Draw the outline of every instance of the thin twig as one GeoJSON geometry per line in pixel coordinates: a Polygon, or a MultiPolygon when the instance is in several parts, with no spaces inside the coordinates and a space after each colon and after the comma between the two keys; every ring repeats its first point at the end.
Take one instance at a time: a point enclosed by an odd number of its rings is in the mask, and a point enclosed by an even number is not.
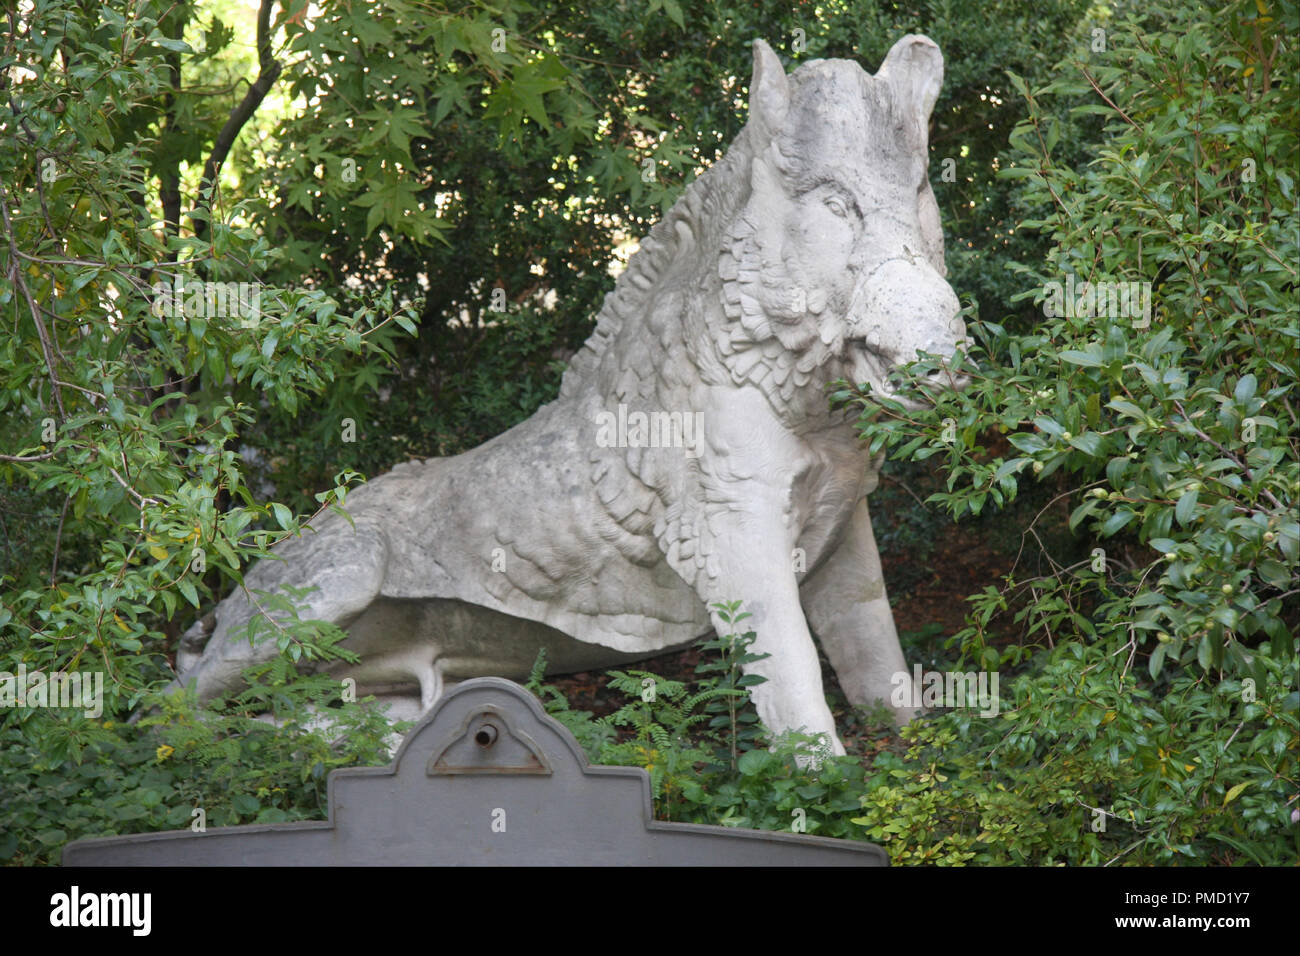
{"type": "Polygon", "coordinates": [[[66,495],[61,511],[53,548],[53,555],[50,578],[50,588],[55,587],[61,547],[61,541],[67,510],[73,494],[69,491],[66,495]]]}

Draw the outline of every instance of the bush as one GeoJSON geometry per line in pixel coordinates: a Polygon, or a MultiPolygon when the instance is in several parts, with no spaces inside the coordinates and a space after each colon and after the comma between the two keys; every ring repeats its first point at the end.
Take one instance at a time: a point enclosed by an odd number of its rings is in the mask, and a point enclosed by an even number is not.
{"type": "MultiPolygon", "coordinates": [[[[918,718],[901,731],[905,746],[886,748],[865,769],[860,757],[816,754],[811,740],[796,734],[774,741],[754,713],[747,686],[732,689],[754,633],[712,640],[709,651],[725,648],[731,659],[702,657],[699,674],[726,669],[729,678],[702,677],[693,688],[640,671],[617,675],[614,685],[632,699],[614,715],[599,720],[572,710],[557,689],[541,684],[537,668],[530,686],[586,746],[593,762],[644,767],[650,774],[658,819],[779,830],[878,842],[896,863],[942,865],[1087,865],[1225,861],[1277,865],[1295,862],[1294,843],[1287,833],[1287,780],[1281,772],[1300,730],[1291,700],[1257,701],[1241,706],[1238,681],[1207,692],[1199,675],[1181,674],[1157,692],[1129,674],[1119,680],[1105,667],[1111,651],[1102,644],[1071,641],[1033,661],[1033,670],[1012,682],[996,716],[988,718],[963,710],[918,718]],[[705,727],[701,703],[723,704],[729,714],[705,727]],[[740,726],[756,731],[738,744],[732,761],[727,743],[740,726]],[[629,739],[617,743],[608,732],[619,724],[634,728],[629,739]],[[648,685],[662,692],[646,698],[648,685]]],[[[1265,644],[1259,657],[1270,686],[1293,687],[1300,678],[1295,654],[1276,658],[1265,644]]]]}
{"type": "Polygon", "coordinates": [[[0,862],[22,865],[57,865],[64,843],[81,838],[179,829],[327,818],[326,783],[329,771],[345,766],[387,764],[392,736],[410,725],[391,725],[369,700],[331,708],[340,691],[336,679],[297,676],[287,655],[248,673],[249,685],[235,700],[200,707],[186,694],[144,697],[142,707],[153,712],[133,724],[48,711],[0,725],[0,862]]]}
{"type": "MultiPolygon", "coordinates": [[[[534,669],[529,688],[541,698],[547,711],[567,726],[584,745],[593,763],[641,767],[650,774],[656,817],[672,821],[797,832],[864,839],[849,817],[859,809],[864,770],[854,757],[830,757],[816,740],[797,733],[774,738],[761,724],[748,691],[766,678],[741,673],[742,666],[765,656],[749,652],[756,633],[747,630],[700,641],[702,653],[694,688],[680,682],[666,680],[648,671],[614,672],[610,686],[628,695],[629,702],[607,717],[593,720],[590,713],[573,711],[557,688],[541,683],[541,660],[534,669]],[[620,741],[618,727],[631,729],[620,741]]],[[[734,625],[750,616],[735,603],[716,605],[723,619],[734,625]]]]}
{"type": "MultiPolygon", "coordinates": [[[[968,626],[954,638],[965,659],[989,668],[1026,665],[1015,708],[984,733],[917,737],[918,746],[947,755],[950,794],[965,792],[978,779],[1006,793],[949,808],[968,816],[1001,806],[1017,860],[1036,853],[1073,862],[1100,862],[1115,848],[1109,836],[1092,835],[1088,814],[1126,832],[1126,861],[1295,861],[1298,828],[1292,814],[1300,797],[1296,686],[1300,463],[1296,436],[1298,208],[1295,187],[1300,161],[1300,111],[1293,40],[1300,19],[1295,3],[1261,14],[1251,2],[1215,14],[1158,3],[1107,28],[1104,57],[1070,57],[1050,84],[1034,91],[1015,76],[1030,112],[1011,138],[1013,163],[1003,174],[1022,183],[1020,202],[1041,216],[1023,224],[1053,241],[1046,263],[1017,270],[1048,318],[1029,333],[1015,333],[993,322],[975,323],[970,388],[919,414],[846,387],[837,397],[860,404],[863,437],[906,461],[941,456],[948,489],[931,497],[957,517],[1005,507],[1026,481],[1058,481],[1086,558],[1067,563],[1046,552],[1047,572],[1011,576],[972,599],[968,626]],[[1060,161],[1061,115],[1102,117],[1100,138],[1076,165],[1060,161]],[[1138,290],[1138,297],[1090,308],[1081,293],[1110,283],[1138,290]]],[[[1031,550],[1037,535],[1032,520],[1024,535],[1031,550]]]]}

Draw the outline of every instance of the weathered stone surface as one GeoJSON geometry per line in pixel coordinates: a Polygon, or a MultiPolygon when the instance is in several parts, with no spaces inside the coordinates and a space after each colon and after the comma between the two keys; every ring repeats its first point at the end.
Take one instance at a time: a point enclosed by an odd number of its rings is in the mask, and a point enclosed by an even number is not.
{"type": "MultiPolygon", "coordinates": [[[[906,670],[889,607],[866,503],[877,471],[844,414],[828,412],[825,384],[846,377],[890,394],[887,372],[922,351],[947,356],[965,338],[957,299],[945,280],[942,231],[927,174],[927,122],[942,81],[942,56],[926,37],[908,35],[895,45],[874,77],[849,60],[812,61],[788,76],[767,44],[755,42],[749,121],[725,157],[702,175],[647,237],[603,305],[594,334],[566,371],[560,397],[508,432],[463,455],[401,465],[348,497],[356,529],[331,514],[249,571],[247,589],[317,586],[301,615],[342,625],[364,663],[337,673],[357,679],[359,693],[415,693],[426,710],[449,682],[482,675],[522,677],[544,645],[557,672],[616,665],[684,646],[718,624],[713,602],[744,600],[766,659],[750,668],[769,680],[753,690],[758,711],[769,727],[826,733],[835,752],[842,752],[825,698],[810,628],[817,633],[851,702],[889,701],[892,675],[906,670]]],[[[241,632],[255,611],[247,591],[235,591],[184,637],[181,674],[206,698],[235,686],[243,667],[274,652],[274,641],[252,648],[241,632]]]]}
{"type": "Polygon", "coordinates": [[[637,767],[591,767],[571,734],[543,712],[532,694],[500,678],[468,680],[442,697],[431,713],[407,736],[390,768],[347,768],[330,773],[328,784],[329,821],[243,826],[74,841],[64,849],[63,862],[69,866],[669,865],[888,865],[886,853],[872,844],[802,835],[653,821],[649,775],[637,767]]]}

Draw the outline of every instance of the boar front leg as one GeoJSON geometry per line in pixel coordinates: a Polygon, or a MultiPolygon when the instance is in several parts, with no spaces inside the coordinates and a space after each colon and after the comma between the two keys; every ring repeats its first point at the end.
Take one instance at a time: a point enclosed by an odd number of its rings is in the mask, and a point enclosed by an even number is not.
{"type": "MultiPolygon", "coordinates": [[[[811,623],[837,674],[844,693],[854,706],[865,707],[878,700],[889,706],[900,726],[908,722],[918,711],[913,707],[893,704],[894,690],[913,682],[902,653],[886,591],[878,550],[871,526],[866,496],[857,505],[843,540],[829,558],[802,586],[802,597],[811,623]]],[[[906,687],[907,695],[898,697],[900,702],[920,701],[915,687],[906,687]]]]}
{"type": "Polygon", "coordinates": [[[730,627],[713,608],[714,603],[739,600],[752,616],[743,623],[757,633],[751,652],[772,656],[744,666],[745,674],[759,674],[768,680],[752,688],[752,698],[762,722],[774,733],[792,730],[825,735],[832,754],[845,754],[825,698],[818,655],[800,604],[798,587],[791,561],[794,534],[784,523],[778,501],[756,509],[751,501],[712,513],[707,521],[714,540],[707,569],[701,569],[696,582],[697,592],[709,608],[715,629],[724,635],[730,627]]]}
{"type": "Polygon", "coordinates": [[[744,673],[764,676],[767,681],[752,688],[752,698],[762,722],[774,733],[800,729],[812,735],[824,734],[834,755],[844,754],[824,693],[819,660],[800,601],[792,554],[799,533],[796,488],[816,460],[773,414],[759,391],[711,387],[693,395],[693,407],[709,409],[695,466],[680,472],[685,478],[667,499],[673,502],[656,526],[656,536],[670,566],[689,583],[707,607],[717,633],[726,635],[730,626],[717,614],[714,603],[741,601],[756,634],[753,652],[772,656],[744,666],[744,673]]]}

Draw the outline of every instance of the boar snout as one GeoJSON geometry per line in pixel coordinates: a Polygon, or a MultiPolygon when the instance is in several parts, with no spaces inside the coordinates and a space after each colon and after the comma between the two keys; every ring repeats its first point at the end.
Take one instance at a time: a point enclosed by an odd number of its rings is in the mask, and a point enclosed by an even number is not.
{"type": "Polygon", "coordinates": [[[860,311],[851,316],[851,337],[864,340],[870,349],[896,365],[913,361],[920,351],[950,357],[964,337],[964,328],[957,318],[961,305],[948,283],[924,259],[900,258],[886,260],[866,278],[861,287],[860,311]]]}

